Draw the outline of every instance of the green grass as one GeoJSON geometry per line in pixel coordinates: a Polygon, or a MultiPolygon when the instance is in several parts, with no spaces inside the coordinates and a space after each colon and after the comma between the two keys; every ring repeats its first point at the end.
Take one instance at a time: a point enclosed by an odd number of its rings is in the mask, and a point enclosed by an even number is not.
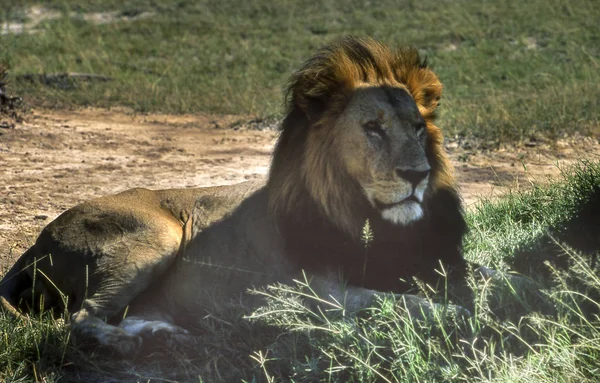
{"type": "MultiPolygon", "coordinates": [[[[155,111],[172,113],[203,112],[266,116],[279,116],[286,79],[315,49],[337,37],[349,34],[374,37],[392,45],[416,45],[425,55],[446,86],[441,116],[442,124],[450,136],[467,135],[483,141],[499,143],[527,138],[538,133],[553,137],[572,132],[598,132],[598,109],[600,73],[600,9],[595,0],[469,1],[342,1],[253,1],[109,0],[46,0],[43,5],[62,12],[63,17],[38,25],[42,32],[29,35],[0,35],[0,61],[11,65],[13,76],[27,73],[90,72],[114,77],[114,81],[107,83],[77,83],[73,89],[32,85],[25,81],[13,80],[10,91],[24,95],[31,103],[49,106],[91,105],[105,107],[120,105],[144,112],[155,111]],[[127,17],[151,11],[151,16],[133,21],[96,25],[83,19],[81,14],[108,11],[127,17]]],[[[27,20],[25,8],[38,2],[4,0],[10,5],[0,8],[0,20],[9,21],[27,20]]]]}
{"type": "MultiPolygon", "coordinates": [[[[0,35],[0,63],[12,67],[8,92],[23,95],[30,104],[57,107],[91,105],[103,107],[126,106],[142,112],[154,111],[172,113],[202,112],[279,117],[286,79],[313,50],[336,37],[348,34],[371,36],[392,44],[412,44],[421,49],[446,86],[440,122],[449,136],[460,135],[500,143],[541,134],[552,137],[575,132],[598,134],[598,101],[600,97],[600,9],[594,0],[554,1],[439,1],[321,2],[126,0],[49,0],[42,3],[61,12],[63,17],[40,24],[41,32],[29,35],[0,35]],[[109,83],[81,83],[44,86],[17,79],[21,73],[90,72],[113,77],[109,83]],[[72,14],[108,11],[129,17],[148,10],[152,15],[138,20],[96,25],[72,14]]],[[[546,303],[525,284],[511,278],[486,283],[473,277],[470,284],[474,292],[473,319],[456,321],[444,311],[429,324],[408,320],[394,301],[382,301],[357,317],[344,317],[342,311],[325,316],[299,305],[297,293],[282,287],[269,290],[272,302],[251,321],[233,316],[201,321],[202,345],[191,349],[171,349],[159,343],[131,363],[107,355],[101,350],[72,348],[68,331],[61,323],[45,317],[18,322],[0,311],[0,381],[90,382],[107,380],[264,381],[289,379],[298,382],[327,381],[592,382],[600,373],[600,281],[596,258],[600,247],[600,164],[586,164],[557,184],[483,204],[468,216],[470,231],[465,243],[466,258],[500,269],[512,269],[538,278],[547,293],[546,303]],[[554,312],[535,312],[550,305],[554,312]],[[511,294],[511,283],[520,293],[511,294]]],[[[0,10],[1,21],[27,21],[26,8],[38,2],[5,0],[0,10]]],[[[430,294],[433,300],[446,303],[445,295],[430,294]]]]}
{"type": "Polygon", "coordinates": [[[422,295],[441,304],[430,322],[411,320],[400,303],[392,298],[380,301],[357,316],[349,316],[333,301],[327,314],[303,304],[308,300],[323,298],[309,295],[301,280],[296,287],[274,286],[260,293],[268,296],[268,304],[253,314],[250,320],[231,314],[199,321],[200,343],[194,346],[173,348],[159,342],[148,346],[144,354],[131,362],[121,360],[96,349],[75,349],[70,344],[68,331],[61,323],[45,317],[23,322],[12,319],[0,311],[0,381],[30,381],[34,379],[52,382],[120,380],[131,381],[161,380],[195,382],[201,381],[388,382],[595,382],[600,371],[600,269],[597,260],[600,242],[600,163],[586,163],[570,171],[561,183],[538,188],[526,193],[509,195],[493,203],[484,203],[468,216],[470,232],[465,241],[466,258],[488,265],[520,271],[536,279],[543,288],[540,293],[531,280],[506,274],[485,281],[475,275],[469,279],[470,303],[452,291],[435,293],[424,288],[422,295]],[[473,317],[457,316],[453,305],[459,303],[469,307],[473,317]],[[303,288],[303,297],[297,292],[303,288]]]}
{"type": "Polygon", "coordinates": [[[584,163],[564,175],[566,182],[558,185],[550,186],[536,186],[527,193],[512,193],[493,203],[479,203],[474,214],[467,215],[470,231],[466,239],[465,251],[472,260],[480,263],[486,260],[496,266],[502,262],[515,261],[514,257],[528,251],[533,251],[539,247],[541,238],[545,238],[543,243],[553,242],[552,236],[560,241],[566,241],[573,248],[588,252],[600,249],[600,239],[592,234],[600,232],[600,208],[600,167],[596,164],[584,163]]]}

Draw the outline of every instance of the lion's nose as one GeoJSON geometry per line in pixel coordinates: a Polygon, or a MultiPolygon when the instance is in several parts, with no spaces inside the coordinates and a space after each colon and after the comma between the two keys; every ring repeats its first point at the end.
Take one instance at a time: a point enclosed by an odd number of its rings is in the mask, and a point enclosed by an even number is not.
{"type": "Polygon", "coordinates": [[[396,174],[400,177],[411,183],[414,188],[424,179],[429,175],[430,170],[420,171],[412,170],[408,170],[396,168],[396,174]]]}

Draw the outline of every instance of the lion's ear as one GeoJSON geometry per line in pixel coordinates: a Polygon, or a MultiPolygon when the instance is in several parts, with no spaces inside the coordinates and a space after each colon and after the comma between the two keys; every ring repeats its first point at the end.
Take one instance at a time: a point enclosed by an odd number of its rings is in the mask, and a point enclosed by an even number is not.
{"type": "Polygon", "coordinates": [[[438,105],[441,99],[443,86],[438,80],[434,83],[430,83],[427,87],[423,88],[422,93],[423,101],[423,106],[429,109],[435,109],[438,105]]]}
{"type": "Polygon", "coordinates": [[[407,80],[407,86],[415,101],[421,108],[425,118],[432,117],[441,99],[443,86],[436,75],[430,70],[426,68],[420,68],[410,73],[407,80]]]}
{"type": "Polygon", "coordinates": [[[330,108],[332,102],[334,102],[342,92],[345,87],[345,82],[339,78],[338,74],[330,68],[321,66],[315,66],[303,70],[298,73],[294,77],[289,89],[292,99],[293,107],[296,107],[302,111],[310,123],[316,122],[320,119],[324,112],[330,108]]]}
{"type": "Polygon", "coordinates": [[[313,123],[319,120],[327,108],[327,97],[323,94],[319,94],[313,95],[309,93],[305,93],[298,89],[294,89],[296,94],[292,97],[296,107],[297,107],[301,110],[306,117],[309,122],[313,123]]]}
{"type": "Polygon", "coordinates": [[[318,74],[307,71],[297,76],[295,85],[291,88],[293,93],[292,96],[292,101],[297,108],[301,110],[311,124],[318,121],[327,108],[327,98],[328,92],[327,88],[319,78],[318,74]]]}

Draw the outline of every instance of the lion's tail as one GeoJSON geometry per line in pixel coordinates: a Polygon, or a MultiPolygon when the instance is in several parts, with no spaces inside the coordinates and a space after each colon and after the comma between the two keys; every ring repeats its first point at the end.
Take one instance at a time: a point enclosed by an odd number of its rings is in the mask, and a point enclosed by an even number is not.
{"type": "Polygon", "coordinates": [[[33,257],[29,256],[35,251],[35,245],[27,250],[4,276],[0,281],[0,306],[10,314],[20,318],[24,316],[17,310],[18,298],[21,292],[32,285],[32,281],[29,275],[25,270],[27,267],[26,262],[33,257]]]}

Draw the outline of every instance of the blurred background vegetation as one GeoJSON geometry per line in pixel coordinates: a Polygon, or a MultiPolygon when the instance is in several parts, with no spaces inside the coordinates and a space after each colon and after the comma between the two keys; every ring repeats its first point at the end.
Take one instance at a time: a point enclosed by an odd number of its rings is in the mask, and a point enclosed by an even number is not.
{"type": "Polygon", "coordinates": [[[11,90],[25,96],[30,103],[50,107],[85,105],[104,107],[125,106],[140,112],[192,113],[203,112],[268,117],[280,117],[283,94],[288,76],[316,49],[337,37],[349,34],[373,37],[391,45],[414,45],[425,55],[445,86],[441,120],[449,136],[466,135],[493,143],[527,139],[540,133],[551,138],[576,131],[597,134],[600,91],[600,8],[595,0],[533,0],[525,2],[513,0],[439,0],[323,1],[283,0],[279,1],[91,0],[1,0],[0,19],[3,25],[0,37],[0,63],[10,66],[11,90]],[[95,73],[112,78],[109,82],[97,81],[41,84],[24,75],[61,73],[65,72],[95,73]]]}

